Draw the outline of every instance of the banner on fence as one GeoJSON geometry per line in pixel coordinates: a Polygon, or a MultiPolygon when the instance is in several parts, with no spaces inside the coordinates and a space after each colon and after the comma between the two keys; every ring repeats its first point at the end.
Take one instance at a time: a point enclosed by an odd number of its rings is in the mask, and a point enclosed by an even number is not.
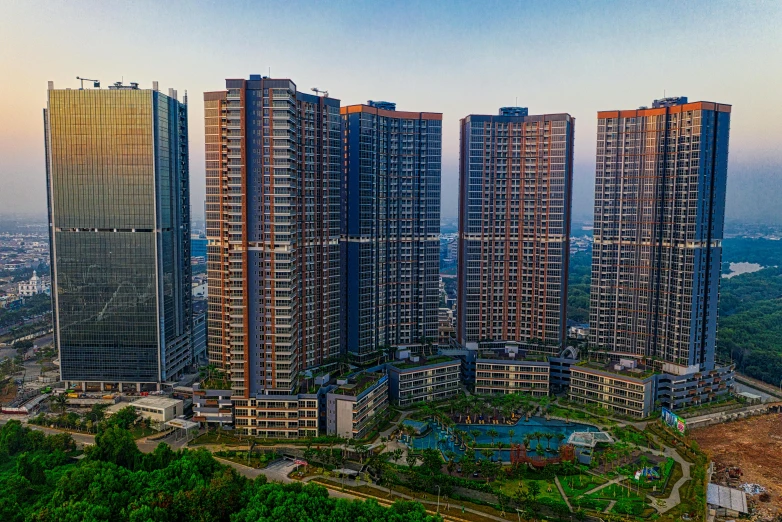
{"type": "Polygon", "coordinates": [[[661,416],[663,421],[667,424],[674,429],[678,430],[683,436],[686,430],[686,422],[685,420],[666,408],[662,408],[661,416]]]}

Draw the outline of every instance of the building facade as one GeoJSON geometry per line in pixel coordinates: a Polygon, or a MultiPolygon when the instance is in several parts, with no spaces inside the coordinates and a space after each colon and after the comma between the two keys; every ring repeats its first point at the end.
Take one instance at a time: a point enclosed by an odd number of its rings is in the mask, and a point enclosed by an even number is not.
{"type": "Polygon", "coordinates": [[[50,286],[42,278],[38,276],[36,271],[34,270],[30,280],[18,283],[18,294],[22,297],[31,297],[43,293],[50,293],[50,286]]]}
{"type": "Polygon", "coordinates": [[[567,114],[529,116],[526,108],[508,107],[500,109],[499,116],[471,115],[461,120],[459,242],[457,339],[460,344],[489,340],[522,342],[530,348],[554,354],[558,352],[565,338],[568,264],[572,186],[573,143],[575,119],[567,114]]]}
{"type": "Polygon", "coordinates": [[[513,357],[506,354],[491,353],[489,354],[480,354],[475,363],[475,372],[474,393],[480,395],[524,393],[534,396],[549,396],[550,367],[548,362],[544,359],[539,360],[513,357]]]}
{"type": "Polygon", "coordinates": [[[621,356],[653,359],[660,365],[667,363],[680,368],[666,371],[682,374],[714,369],[718,294],[720,281],[730,118],[730,105],[705,102],[688,103],[686,98],[668,98],[655,101],[652,108],[598,112],[594,233],[589,340],[591,345],[621,356]]]}
{"type": "Polygon", "coordinates": [[[386,364],[386,368],[389,378],[389,388],[390,400],[400,407],[406,407],[419,402],[443,400],[457,395],[460,391],[461,360],[448,357],[440,356],[431,358],[414,357],[386,364]]]}
{"type": "Polygon", "coordinates": [[[338,100],[298,92],[293,81],[251,75],[250,80],[227,79],[225,91],[205,93],[208,267],[209,298],[208,347],[210,361],[229,371],[235,397],[248,399],[266,395],[296,395],[299,373],[340,352],[340,163],[341,125],[338,100]]]}
{"type": "Polygon", "coordinates": [[[344,204],[345,218],[343,234],[345,281],[343,297],[345,314],[346,349],[359,362],[369,361],[382,347],[415,344],[438,340],[438,302],[441,153],[442,137],[442,114],[396,111],[393,103],[370,101],[368,105],[342,107],[345,165],[344,204]]]}
{"type": "Polygon", "coordinates": [[[569,399],[575,402],[601,407],[614,413],[631,417],[644,418],[650,415],[654,408],[655,396],[655,376],[653,372],[647,371],[630,372],[630,369],[621,367],[617,368],[613,365],[603,365],[595,367],[587,363],[581,363],[570,368],[570,376],[569,399]]]}
{"type": "Polygon", "coordinates": [[[180,103],[173,88],[166,95],[158,91],[156,81],[150,90],[118,83],[107,89],[55,89],[50,81],[44,119],[55,338],[60,357],[62,380],[111,388],[125,383],[140,388],[155,388],[159,383],[177,378],[192,361],[192,343],[188,140],[186,99],[180,103]]]}
{"type": "Polygon", "coordinates": [[[388,375],[380,373],[366,372],[340,382],[328,393],[326,404],[327,434],[350,439],[363,439],[379,421],[388,407],[389,397],[388,375]]]}

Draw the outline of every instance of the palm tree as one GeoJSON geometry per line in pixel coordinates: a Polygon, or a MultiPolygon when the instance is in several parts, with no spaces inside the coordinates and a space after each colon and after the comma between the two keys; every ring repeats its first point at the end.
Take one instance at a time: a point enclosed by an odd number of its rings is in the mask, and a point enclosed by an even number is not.
{"type": "Polygon", "coordinates": [[[477,445],[477,437],[480,436],[482,430],[474,429],[470,431],[470,433],[473,439],[473,446],[477,445]]]}
{"type": "Polygon", "coordinates": [[[52,394],[49,398],[50,403],[56,408],[60,408],[60,413],[64,413],[64,411],[68,403],[68,396],[64,393],[53,395],[52,394]]]}
{"type": "Polygon", "coordinates": [[[487,434],[492,440],[492,444],[494,444],[495,438],[500,434],[494,428],[490,428],[487,432],[487,434]]]}
{"type": "Polygon", "coordinates": [[[497,454],[498,461],[501,461],[501,452],[503,448],[506,445],[500,441],[496,442],[497,454]]]}
{"type": "Polygon", "coordinates": [[[403,450],[400,448],[396,448],[391,454],[391,458],[394,460],[395,464],[398,464],[398,462],[401,458],[403,454],[403,450]]]}
{"type": "Polygon", "coordinates": [[[510,445],[513,445],[513,439],[515,435],[515,430],[510,430],[508,431],[509,441],[510,445]]]}
{"type": "Polygon", "coordinates": [[[550,443],[552,438],[554,438],[554,434],[549,432],[547,432],[543,435],[547,442],[547,451],[550,451],[550,443]]]}
{"type": "Polygon", "coordinates": [[[456,463],[455,459],[456,457],[456,453],[450,450],[449,450],[445,452],[445,456],[447,460],[447,462],[446,466],[449,473],[450,474],[452,474],[456,463]]]}
{"type": "Polygon", "coordinates": [[[558,447],[561,447],[562,443],[566,437],[565,436],[563,433],[558,433],[555,435],[555,439],[556,437],[558,443],[558,447]]]}

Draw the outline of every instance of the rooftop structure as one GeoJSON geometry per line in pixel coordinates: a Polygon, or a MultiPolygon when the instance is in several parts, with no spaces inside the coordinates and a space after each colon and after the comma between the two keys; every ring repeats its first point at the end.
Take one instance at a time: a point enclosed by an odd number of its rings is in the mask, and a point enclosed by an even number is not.
{"type": "Polygon", "coordinates": [[[728,511],[724,515],[733,516],[738,516],[738,514],[744,514],[748,513],[748,506],[745,492],[737,489],[730,488],[725,486],[709,483],[707,490],[707,503],[715,508],[721,508],[728,511]]]}

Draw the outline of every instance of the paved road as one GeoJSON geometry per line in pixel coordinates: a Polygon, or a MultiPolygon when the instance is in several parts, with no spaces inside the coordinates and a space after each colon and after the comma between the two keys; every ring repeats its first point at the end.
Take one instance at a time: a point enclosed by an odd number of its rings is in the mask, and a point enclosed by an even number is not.
{"type": "MultiPolygon", "coordinates": [[[[82,446],[86,444],[91,446],[95,441],[95,436],[93,435],[70,432],[66,432],[71,434],[72,437],[77,444],[82,446]]],[[[43,432],[50,435],[64,433],[64,431],[30,424],[26,424],[26,419],[21,419],[17,416],[16,418],[20,420],[28,427],[35,430],[43,432]]],[[[5,415],[0,420],[0,427],[13,417],[5,415]]]]}

